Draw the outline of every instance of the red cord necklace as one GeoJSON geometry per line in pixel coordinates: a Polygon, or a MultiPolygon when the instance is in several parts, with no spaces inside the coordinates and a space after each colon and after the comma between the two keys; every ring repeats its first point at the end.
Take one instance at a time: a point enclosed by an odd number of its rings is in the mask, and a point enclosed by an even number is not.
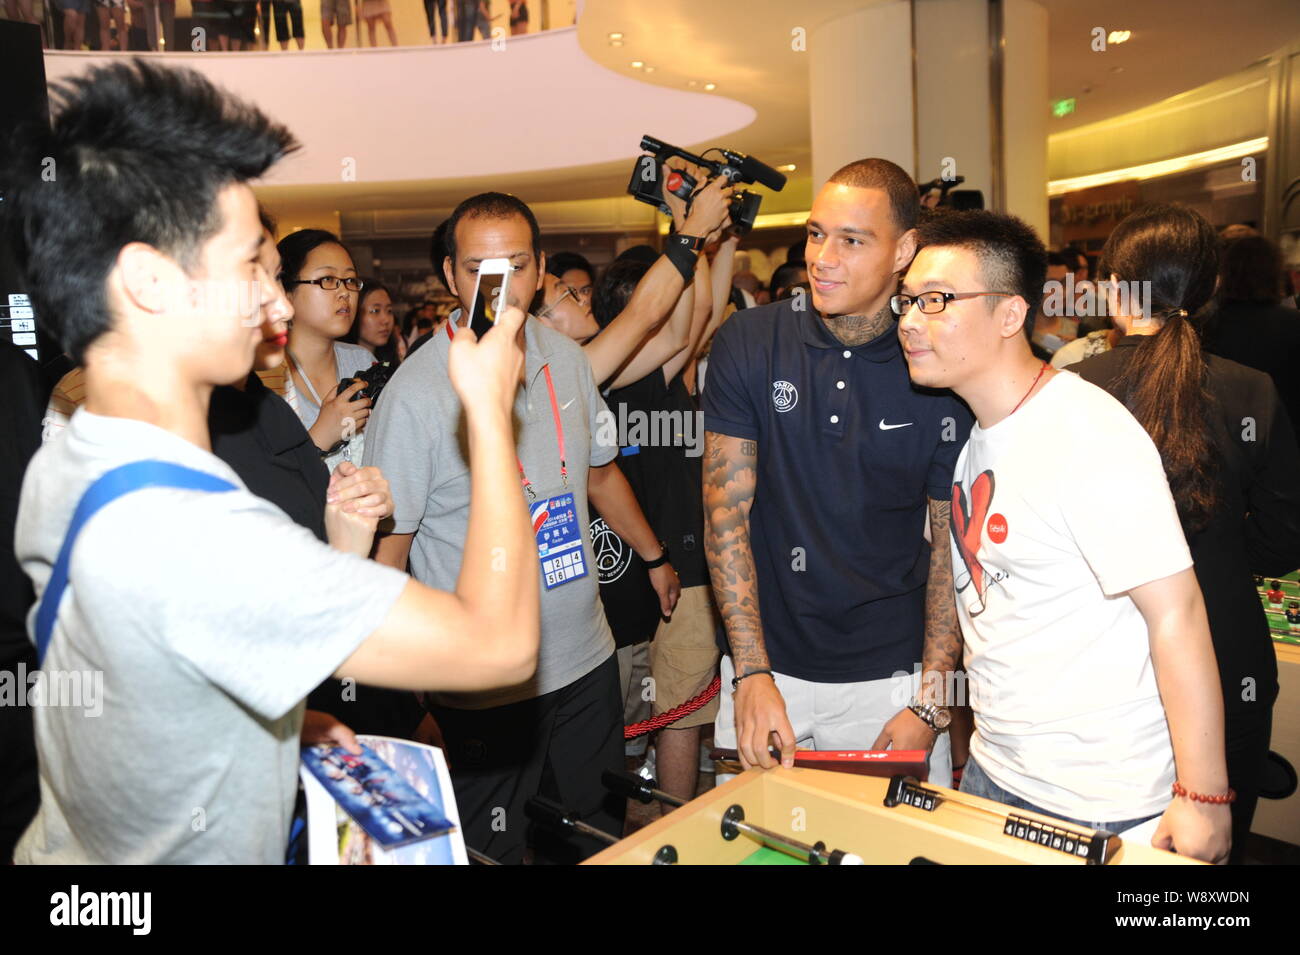
{"type": "Polygon", "coordinates": [[[1012,410],[1008,416],[1013,415],[1023,404],[1038,383],[1049,366],[1048,361],[1043,361],[1042,365],[1038,374],[1035,378],[1029,389],[1012,410]]]}

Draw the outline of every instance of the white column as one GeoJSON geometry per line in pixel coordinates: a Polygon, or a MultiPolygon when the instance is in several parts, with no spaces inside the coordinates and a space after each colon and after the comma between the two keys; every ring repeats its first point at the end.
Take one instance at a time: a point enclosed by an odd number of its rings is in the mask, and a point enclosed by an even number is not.
{"type": "Polygon", "coordinates": [[[809,35],[810,125],[815,189],[820,187],[836,169],[853,160],[873,156],[893,160],[922,182],[945,174],[965,176],[962,188],[982,190],[987,208],[994,208],[996,159],[1000,151],[1002,192],[999,209],[1022,217],[1046,237],[1048,222],[1046,175],[1048,100],[1046,11],[1032,0],[1003,0],[1001,42],[990,29],[990,0],[897,0],[866,7],[821,25],[809,35]],[[996,139],[998,112],[993,109],[991,71],[998,48],[1002,57],[1001,149],[996,139]]]}
{"type": "Polygon", "coordinates": [[[913,168],[913,107],[910,4],[907,0],[873,5],[815,27],[808,37],[810,104],[809,113],[813,163],[813,184],[816,191],[840,167],[859,158],[878,157],[892,160],[910,172],[913,168]]]}

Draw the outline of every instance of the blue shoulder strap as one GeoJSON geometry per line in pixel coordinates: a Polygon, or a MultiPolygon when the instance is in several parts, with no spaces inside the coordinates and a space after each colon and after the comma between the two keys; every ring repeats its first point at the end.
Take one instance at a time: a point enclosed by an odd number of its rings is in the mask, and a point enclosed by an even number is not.
{"type": "Polygon", "coordinates": [[[225,480],[198,470],[159,460],[143,460],[120,466],[107,472],[89,486],[77,505],[38,608],[35,627],[38,665],[43,663],[53,631],[62,597],[67,585],[71,553],[77,537],[87,521],[104,506],[129,492],[148,487],[169,487],[214,492],[237,490],[237,486],[225,480]]]}

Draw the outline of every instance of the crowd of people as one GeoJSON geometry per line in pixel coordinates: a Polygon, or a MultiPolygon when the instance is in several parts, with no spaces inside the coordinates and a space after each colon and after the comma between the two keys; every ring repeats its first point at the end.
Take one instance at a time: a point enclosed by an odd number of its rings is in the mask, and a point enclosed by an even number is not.
{"type": "Polygon", "coordinates": [[[1264,773],[1278,672],[1253,578],[1300,568],[1300,473],[1289,372],[1300,316],[1286,310],[1275,248],[1257,234],[1223,238],[1194,210],[1144,205],[1116,227],[1097,258],[1051,252],[1019,218],[987,211],[922,210],[913,178],[883,158],[850,162],[817,190],[806,233],[763,288],[739,259],[726,179],[705,180],[688,202],[666,195],[673,222],[663,252],[637,245],[600,271],[578,253],[544,254],[538,219],[518,196],[493,191],[464,198],[430,238],[430,266],[458,306],[445,316],[428,300],[397,321],[393,291],[362,273],[340,237],[314,228],[283,236],[248,186],[297,146],[290,132],[250,106],[237,110],[197,74],[134,62],[102,67],[55,90],[53,128],[33,135],[11,169],[13,236],[39,312],[74,364],[48,401],[16,401],[14,445],[25,463],[12,558],[32,583],[6,595],[5,659],[56,672],[97,669],[110,687],[96,720],[70,707],[7,708],[0,849],[20,862],[282,862],[293,805],[299,742],[354,744],[357,731],[435,742],[446,751],[467,844],[502,862],[578,862],[601,845],[532,828],[524,805],[544,794],[596,829],[621,837],[625,807],[602,786],[601,771],[625,766],[624,725],[693,705],[652,739],[660,787],[686,800],[697,794],[703,727],[746,768],[791,764],[796,748],[928,750],[931,782],[1115,833],[1151,823],[1153,844],[1208,861],[1240,861],[1264,773]],[[1101,290],[1096,329],[1068,328],[1046,303],[1066,273],[1101,290]],[[506,259],[509,295],[481,338],[472,327],[481,264],[506,259]],[[255,302],[192,292],[232,284],[260,289],[255,302]],[[84,522],[78,515],[112,478],[119,494],[84,522]],[[1108,291],[1136,281],[1148,290],[1137,304],[1108,291]],[[60,159],[58,183],[40,181],[42,156],[60,159]],[[252,774],[266,781],[255,800],[239,782],[252,774]],[[168,216],[141,212],[141,193],[168,216]]]}
{"type": "MultiPolygon", "coordinates": [[[[194,48],[189,36],[177,47],[175,34],[176,0],[45,0],[39,7],[36,0],[5,0],[0,13],[14,20],[42,25],[44,33],[53,29],[53,17],[57,15],[62,33],[62,49],[130,50],[129,30],[142,29],[142,51],[188,51],[194,48]],[[86,37],[86,18],[93,12],[97,34],[86,37]]],[[[192,26],[206,30],[202,49],[216,51],[269,50],[273,41],[283,50],[306,47],[302,0],[192,0],[192,26]]],[[[529,32],[530,15],[526,0],[506,0],[509,9],[493,14],[489,0],[424,0],[428,43],[440,44],[492,39],[496,28],[515,36],[529,32]]],[[[349,46],[349,28],[356,25],[354,46],[380,46],[381,31],[389,46],[399,46],[390,0],[319,0],[321,30],[326,46],[331,49],[349,46]]],[[[52,36],[45,36],[46,45],[54,45],[52,36]]]]}

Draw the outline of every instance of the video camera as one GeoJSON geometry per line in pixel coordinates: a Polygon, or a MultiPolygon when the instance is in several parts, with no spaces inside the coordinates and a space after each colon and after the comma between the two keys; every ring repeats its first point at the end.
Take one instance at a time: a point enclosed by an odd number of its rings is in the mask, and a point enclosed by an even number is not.
{"type": "Polygon", "coordinates": [[[934,208],[954,209],[959,211],[984,209],[984,198],[981,190],[965,190],[954,188],[965,182],[965,176],[956,176],[950,179],[939,178],[918,185],[918,192],[923,202],[929,193],[935,191],[939,193],[938,201],[934,203],[934,208]]]}
{"type": "MultiPolygon", "coordinates": [[[[698,183],[697,179],[684,172],[674,171],[661,183],[660,167],[669,158],[678,157],[710,171],[709,181],[723,175],[730,183],[761,184],[774,191],[783,190],[787,177],[756,159],[724,148],[714,147],[705,152],[717,151],[723,156],[723,161],[708,160],[645,134],[639,147],[654,154],[640,157],[636,162],[628,188],[629,194],[639,201],[655,206],[667,215],[671,213],[662,196],[664,188],[676,196],[688,202],[698,183]]],[[[753,226],[761,200],[760,194],[741,189],[733,195],[730,208],[731,228],[738,235],[747,233],[753,226]]]]}

